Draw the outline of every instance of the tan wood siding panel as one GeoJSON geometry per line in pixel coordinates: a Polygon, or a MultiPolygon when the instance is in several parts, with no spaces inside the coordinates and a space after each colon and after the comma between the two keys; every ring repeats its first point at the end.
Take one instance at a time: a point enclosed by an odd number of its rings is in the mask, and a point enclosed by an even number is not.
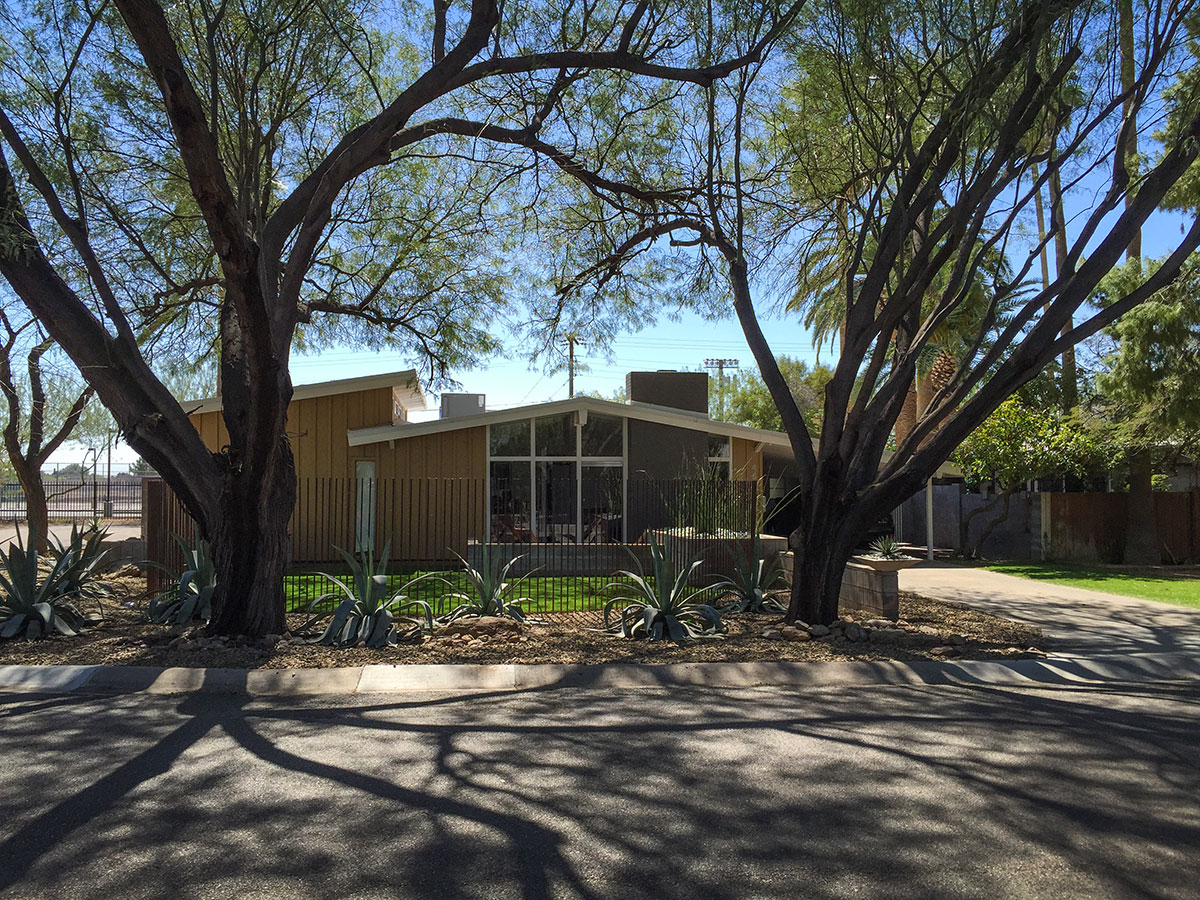
{"type": "Polygon", "coordinates": [[[756,449],[755,442],[739,438],[732,438],[731,443],[733,478],[737,480],[748,481],[756,481],[761,477],[763,469],[762,452],[756,449]]]}

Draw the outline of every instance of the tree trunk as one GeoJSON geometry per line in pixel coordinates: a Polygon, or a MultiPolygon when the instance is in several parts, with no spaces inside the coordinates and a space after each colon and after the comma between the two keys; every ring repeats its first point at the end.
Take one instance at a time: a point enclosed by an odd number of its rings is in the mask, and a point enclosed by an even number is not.
{"type": "Polygon", "coordinates": [[[1124,561],[1128,565],[1159,565],[1161,561],[1152,484],[1152,461],[1150,451],[1137,449],[1129,454],[1129,489],[1124,561]]]}
{"type": "Polygon", "coordinates": [[[895,443],[898,448],[913,430],[916,426],[918,411],[918,396],[916,387],[910,385],[900,412],[894,425],[894,433],[895,443]]]}
{"type": "Polygon", "coordinates": [[[265,476],[227,475],[221,498],[221,517],[209,536],[215,564],[218,589],[215,597],[210,632],[228,635],[252,635],[281,634],[286,630],[283,579],[291,560],[291,545],[288,526],[295,502],[296,484],[293,455],[286,441],[265,476]]]}
{"type": "Polygon", "coordinates": [[[29,547],[35,548],[40,555],[49,551],[48,530],[48,503],[45,488],[40,472],[21,467],[14,467],[25,497],[27,526],[29,530],[29,547]]]}
{"type": "Polygon", "coordinates": [[[810,624],[831,624],[838,616],[840,590],[847,562],[852,554],[857,537],[847,539],[844,535],[850,531],[844,517],[832,511],[827,515],[815,515],[816,520],[824,522],[825,527],[806,529],[802,526],[789,536],[789,544],[793,552],[794,565],[791,598],[785,621],[792,623],[798,620],[810,624]]]}

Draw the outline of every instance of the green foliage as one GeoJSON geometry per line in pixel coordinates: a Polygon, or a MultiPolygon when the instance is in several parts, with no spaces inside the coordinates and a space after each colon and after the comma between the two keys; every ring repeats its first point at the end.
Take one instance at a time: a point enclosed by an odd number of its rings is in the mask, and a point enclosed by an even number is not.
{"type": "MultiPolygon", "coordinates": [[[[759,372],[753,368],[738,372],[727,380],[723,390],[718,387],[710,397],[710,416],[734,423],[776,431],[783,431],[782,421],[775,403],[759,372]]],[[[819,431],[822,418],[825,386],[833,374],[831,368],[818,364],[810,368],[806,362],[784,355],[777,358],[780,370],[811,433],[819,431]]]]}
{"type": "Polygon", "coordinates": [[[909,558],[908,554],[904,553],[892,535],[884,535],[869,545],[869,552],[874,558],[888,560],[900,560],[909,558]]]}
{"type": "Polygon", "coordinates": [[[604,609],[605,629],[626,638],[656,641],[669,639],[679,644],[707,635],[714,635],[724,631],[717,608],[701,599],[713,593],[714,587],[695,589],[688,586],[688,580],[703,561],[698,559],[678,567],[671,556],[669,541],[660,546],[652,534],[650,546],[653,572],[649,578],[641,571],[622,570],[618,574],[629,579],[629,583],[615,582],[608,586],[611,590],[627,591],[611,599],[604,609]],[[611,624],[611,614],[615,608],[620,611],[620,624],[611,624]]]}
{"type": "Polygon", "coordinates": [[[1063,419],[1052,413],[1026,406],[1016,397],[1008,399],[955,450],[950,459],[961,468],[967,482],[973,485],[992,480],[1002,489],[1011,489],[1026,481],[1047,477],[1071,476],[1082,477],[1090,472],[1105,471],[1110,463],[1110,451],[1093,431],[1069,419],[1063,419]]]}
{"type": "MultiPolygon", "coordinates": [[[[499,558],[492,558],[489,548],[485,544],[482,548],[481,566],[477,569],[456,553],[466,569],[462,574],[468,584],[470,593],[465,593],[453,590],[444,596],[453,600],[463,601],[448,612],[443,621],[447,623],[465,616],[492,616],[507,617],[523,623],[527,619],[522,604],[533,604],[531,598],[513,596],[519,587],[535,570],[529,572],[512,582],[508,581],[510,569],[525,556],[519,554],[502,566],[499,558]]],[[[443,584],[452,585],[446,578],[440,577],[443,584]]]]}
{"type": "Polygon", "coordinates": [[[388,596],[387,570],[390,541],[377,561],[372,549],[365,549],[358,560],[341,548],[336,548],[349,566],[351,577],[345,580],[325,573],[320,573],[337,589],[316,599],[310,607],[312,618],[299,629],[300,633],[307,633],[320,622],[329,619],[329,623],[312,642],[335,647],[350,647],[361,646],[376,648],[396,644],[400,637],[397,622],[408,623],[410,631],[423,627],[429,632],[433,632],[434,620],[429,604],[400,593],[388,596]],[[333,611],[316,611],[332,599],[339,599],[333,611]],[[421,612],[420,618],[406,614],[407,609],[421,612]]]}
{"type": "Polygon", "coordinates": [[[761,537],[756,532],[752,536],[749,548],[740,542],[731,542],[727,548],[735,560],[732,575],[713,586],[716,591],[726,591],[734,596],[724,607],[728,611],[757,613],[786,612],[786,606],[768,593],[780,586],[784,578],[784,572],[777,556],[769,562],[763,556],[761,537]]]}
{"type": "Polygon", "coordinates": [[[0,640],[24,636],[33,640],[56,633],[74,637],[89,621],[74,603],[75,597],[66,593],[67,571],[72,564],[66,557],[57,558],[44,576],[39,570],[39,555],[33,547],[26,548],[18,531],[16,541],[0,552],[0,640]]]}
{"type": "Polygon", "coordinates": [[[102,543],[108,532],[107,526],[101,528],[96,521],[81,529],[73,524],[70,536],[65,543],[50,535],[51,554],[62,567],[62,578],[59,585],[60,594],[73,599],[98,599],[113,594],[112,587],[99,578],[99,566],[108,552],[102,548],[102,543]]]}
{"type": "Polygon", "coordinates": [[[154,623],[183,625],[196,620],[208,622],[212,616],[212,600],[216,587],[216,577],[215,566],[208,543],[197,535],[190,547],[179,535],[172,536],[182,551],[185,562],[181,572],[175,572],[152,563],[172,575],[175,583],[165,591],[150,600],[148,610],[149,617],[154,623]]]}
{"type": "MultiPolygon", "coordinates": [[[[1103,360],[1105,370],[1096,375],[1097,395],[1091,405],[1105,420],[1115,442],[1127,447],[1154,449],[1164,446],[1189,450],[1200,444],[1200,255],[1195,253],[1179,279],[1124,315],[1108,331],[1116,346],[1103,360]]],[[[1104,307],[1136,288],[1158,261],[1132,260],[1108,274],[1096,299],[1104,307]]]]}

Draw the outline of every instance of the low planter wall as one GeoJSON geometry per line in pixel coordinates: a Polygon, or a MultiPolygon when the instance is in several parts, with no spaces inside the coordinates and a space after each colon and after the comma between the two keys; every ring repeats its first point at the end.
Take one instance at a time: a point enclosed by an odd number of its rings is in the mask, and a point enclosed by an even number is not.
{"type": "MultiPolygon", "coordinates": [[[[735,567],[752,551],[753,539],[749,537],[739,538],[716,537],[704,535],[675,535],[666,530],[656,530],[652,533],[661,544],[669,540],[673,555],[681,561],[699,558],[704,562],[697,574],[706,577],[729,576],[735,567]]],[[[760,535],[761,551],[768,564],[777,558],[787,547],[787,538],[771,535],[760,535]]]]}
{"type": "MultiPolygon", "coordinates": [[[[839,609],[852,612],[866,612],[882,618],[899,619],[898,584],[897,571],[879,571],[868,565],[852,561],[847,564],[843,577],[839,598],[839,609]]],[[[785,551],[780,556],[788,586],[792,585],[793,569],[793,555],[791,551],[785,551]]]]}

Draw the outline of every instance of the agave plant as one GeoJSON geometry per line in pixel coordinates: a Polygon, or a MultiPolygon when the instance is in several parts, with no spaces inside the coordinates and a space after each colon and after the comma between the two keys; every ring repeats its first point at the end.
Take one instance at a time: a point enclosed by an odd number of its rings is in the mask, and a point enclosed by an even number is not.
{"type": "MultiPolygon", "coordinates": [[[[476,568],[460,555],[455,553],[465,567],[463,575],[469,586],[471,593],[452,591],[444,596],[461,602],[446,614],[444,622],[448,623],[464,616],[486,616],[507,617],[524,623],[527,618],[521,604],[533,603],[532,598],[514,596],[520,584],[533,574],[534,569],[510,583],[508,574],[512,568],[525,555],[517,555],[502,566],[499,558],[493,559],[486,544],[482,549],[481,565],[476,568]]],[[[440,576],[440,581],[453,587],[453,583],[440,576]]]]}
{"type": "Polygon", "coordinates": [[[209,621],[212,616],[212,600],[216,586],[215,566],[209,545],[196,534],[191,545],[177,535],[172,535],[183,553],[184,563],[181,571],[175,572],[162,566],[157,566],[172,576],[174,583],[165,591],[150,600],[148,611],[151,621],[161,624],[183,625],[196,620],[209,621]]]}
{"type": "Polygon", "coordinates": [[[869,545],[870,555],[878,559],[893,560],[900,560],[909,558],[892,536],[884,535],[869,545]]]}
{"type": "Polygon", "coordinates": [[[605,586],[605,590],[624,590],[633,592],[616,596],[605,605],[604,614],[606,630],[627,638],[655,640],[670,639],[680,644],[702,636],[720,633],[724,630],[717,608],[702,599],[713,592],[713,586],[695,589],[688,585],[689,578],[702,563],[702,559],[697,558],[677,568],[667,543],[660,545],[652,535],[650,545],[653,572],[652,579],[648,579],[638,566],[639,571],[622,570],[618,574],[629,578],[629,583],[613,582],[605,586]],[[618,608],[622,617],[619,625],[610,624],[611,613],[618,608]]]}
{"type": "MultiPolygon", "coordinates": [[[[387,570],[390,541],[378,561],[372,550],[366,549],[359,560],[340,548],[336,548],[346,561],[351,575],[344,580],[327,573],[319,573],[335,586],[335,590],[316,599],[309,607],[311,618],[299,629],[300,633],[309,633],[319,624],[328,619],[328,623],[321,633],[312,638],[312,642],[335,647],[365,646],[375,648],[397,643],[400,636],[396,624],[402,622],[432,632],[434,625],[432,609],[425,601],[413,599],[400,592],[388,597],[387,570]],[[333,610],[317,611],[319,607],[331,600],[339,601],[333,610]],[[409,609],[421,612],[419,618],[406,613],[409,609]]],[[[414,579],[409,585],[413,584],[422,579],[414,579]]]]}
{"type": "Polygon", "coordinates": [[[777,556],[769,562],[763,557],[761,537],[755,532],[748,549],[737,542],[731,543],[730,550],[735,559],[733,574],[715,585],[713,589],[733,596],[725,606],[728,611],[757,613],[786,612],[786,607],[769,593],[783,582],[784,573],[777,556]]]}
{"type": "Polygon", "coordinates": [[[0,552],[0,638],[28,637],[39,638],[55,633],[71,636],[75,635],[90,621],[62,589],[68,564],[64,559],[55,560],[44,576],[39,570],[39,555],[34,547],[25,548],[19,530],[16,542],[0,552]]]}
{"type": "Polygon", "coordinates": [[[112,595],[114,589],[99,578],[99,566],[109,551],[102,548],[102,542],[108,532],[107,526],[101,527],[97,521],[82,529],[73,524],[69,539],[65,542],[51,536],[51,555],[63,565],[63,576],[58,587],[63,596],[76,599],[82,598],[95,599],[112,595]]]}

